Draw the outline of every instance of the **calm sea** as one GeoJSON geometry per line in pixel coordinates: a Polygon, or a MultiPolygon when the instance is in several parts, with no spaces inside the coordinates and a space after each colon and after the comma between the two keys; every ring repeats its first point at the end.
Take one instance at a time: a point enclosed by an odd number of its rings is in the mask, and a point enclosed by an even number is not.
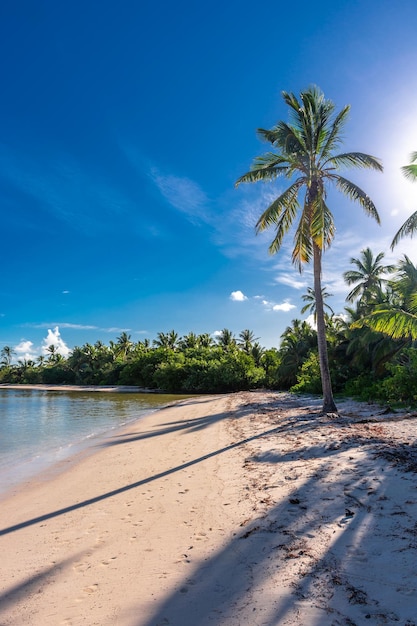
{"type": "Polygon", "coordinates": [[[105,392],[94,392],[11,389],[0,389],[0,493],[4,493],[11,487],[46,469],[61,460],[97,442],[107,433],[185,396],[152,394],[105,392]]]}

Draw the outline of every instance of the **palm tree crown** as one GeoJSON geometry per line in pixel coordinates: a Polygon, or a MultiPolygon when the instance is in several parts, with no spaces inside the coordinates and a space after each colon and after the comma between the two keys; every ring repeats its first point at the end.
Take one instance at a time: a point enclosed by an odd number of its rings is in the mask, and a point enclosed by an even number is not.
{"type": "Polygon", "coordinates": [[[281,121],[270,130],[258,129],[260,138],[270,142],[277,152],[269,152],[256,158],[253,163],[251,171],[239,178],[236,184],[285,177],[294,181],[263,213],[257,223],[257,230],[262,231],[272,226],[276,227],[276,234],[270,246],[270,252],[275,253],[280,249],[283,239],[301,209],[300,220],[296,231],[293,261],[300,266],[312,260],[314,243],[320,250],[324,250],[331,244],[335,231],[333,217],[326,204],[327,184],[333,184],[345,195],[360,204],[366,212],[380,222],[376,208],[368,195],[353,183],[336,173],[342,168],[351,167],[371,168],[382,172],[382,166],[379,160],[372,156],[358,152],[334,154],[341,142],[341,132],[346,122],[350,107],[346,106],[334,116],[335,103],[326,99],[316,86],[300,94],[300,102],[294,94],[283,92],[283,99],[290,108],[292,125],[281,121]],[[302,204],[298,201],[301,194],[302,204]]]}
{"type": "Polygon", "coordinates": [[[369,168],[382,171],[382,165],[377,158],[360,152],[336,153],[341,141],[341,132],[346,122],[350,107],[346,106],[336,115],[334,102],[326,99],[318,87],[312,87],[300,94],[300,100],[292,93],[283,92],[283,98],[290,110],[290,123],[279,121],[271,130],[259,129],[258,133],[261,139],[268,141],[275,149],[255,159],[249,172],[238,179],[237,184],[285,177],[291,181],[289,187],[276,198],[260,217],[256,227],[258,232],[271,227],[275,227],[275,236],[269,248],[271,253],[275,253],[280,249],[284,237],[299,215],[299,220],[295,232],[292,259],[301,271],[303,264],[313,260],[314,274],[314,290],[316,298],[318,345],[323,388],[323,412],[334,412],[336,408],[332,394],[328,365],[321,280],[321,254],[331,245],[335,232],[333,216],[326,203],[328,186],[332,185],[350,199],[358,202],[366,212],[379,223],[379,215],[372,201],[364,191],[338,173],[340,169],[350,167],[369,168]]]}
{"type": "Polygon", "coordinates": [[[385,255],[382,251],[374,257],[369,247],[361,251],[361,257],[358,259],[352,257],[350,261],[357,269],[346,271],[343,275],[345,282],[349,285],[355,285],[346,298],[347,301],[352,302],[359,298],[364,305],[368,304],[370,300],[381,288],[383,283],[388,281],[383,276],[387,273],[392,273],[395,269],[395,265],[383,265],[382,261],[385,255]]]}

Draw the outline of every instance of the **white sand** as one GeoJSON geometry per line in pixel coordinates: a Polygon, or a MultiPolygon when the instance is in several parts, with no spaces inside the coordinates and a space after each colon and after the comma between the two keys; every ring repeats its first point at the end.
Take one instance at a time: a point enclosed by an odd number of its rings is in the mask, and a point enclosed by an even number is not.
{"type": "Polygon", "coordinates": [[[257,392],[193,398],[152,414],[107,441],[91,455],[61,464],[61,471],[32,481],[7,497],[0,506],[0,625],[196,626],[272,626],[277,625],[332,626],[417,624],[417,489],[416,414],[381,415],[378,407],[341,402],[339,419],[319,417],[320,401],[278,393],[257,392]]]}

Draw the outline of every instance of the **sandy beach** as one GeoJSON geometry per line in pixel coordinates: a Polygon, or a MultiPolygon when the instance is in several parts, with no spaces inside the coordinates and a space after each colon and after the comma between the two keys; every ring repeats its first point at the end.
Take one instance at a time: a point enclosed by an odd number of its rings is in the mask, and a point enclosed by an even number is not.
{"type": "Polygon", "coordinates": [[[417,622],[417,486],[416,413],[382,411],[380,407],[347,401],[339,402],[340,417],[320,417],[320,400],[262,391],[192,398],[151,414],[90,450],[7,494],[0,505],[0,626],[98,625],[103,626],[264,626],[287,625],[320,626],[383,624],[411,626],[417,622]]]}

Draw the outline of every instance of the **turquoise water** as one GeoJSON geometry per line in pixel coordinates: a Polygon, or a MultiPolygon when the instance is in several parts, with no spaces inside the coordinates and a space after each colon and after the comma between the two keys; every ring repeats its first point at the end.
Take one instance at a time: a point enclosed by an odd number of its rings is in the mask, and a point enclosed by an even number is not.
{"type": "Polygon", "coordinates": [[[5,389],[0,389],[0,493],[4,493],[11,487],[26,480],[72,454],[97,443],[108,432],[138,419],[144,415],[184,397],[171,395],[128,393],[5,389]]]}

